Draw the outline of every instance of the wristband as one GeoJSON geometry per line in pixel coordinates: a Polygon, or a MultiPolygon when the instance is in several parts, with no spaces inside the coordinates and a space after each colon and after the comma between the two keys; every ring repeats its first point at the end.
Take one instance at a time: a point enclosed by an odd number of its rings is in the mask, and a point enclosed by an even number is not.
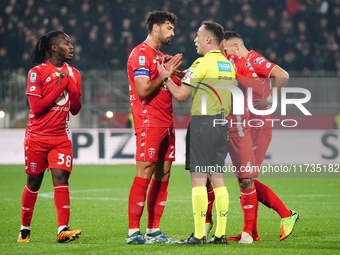
{"type": "Polygon", "coordinates": [[[168,77],[166,77],[165,79],[164,77],[163,83],[165,84],[170,80],[172,79],[168,77]]]}

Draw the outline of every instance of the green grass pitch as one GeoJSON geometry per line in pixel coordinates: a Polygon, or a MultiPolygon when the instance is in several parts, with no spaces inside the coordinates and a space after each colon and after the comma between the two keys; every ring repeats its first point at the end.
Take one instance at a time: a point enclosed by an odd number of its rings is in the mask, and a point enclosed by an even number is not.
{"type": "MultiPolygon", "coordinates": [[[[70,180],[71,211],[70,228],[81,228],[84,234],[78,241],[62,244],[58,244],[55,240],[57,232],[56,215],[53,199],[53,187],[50,173],[46,172],[36,205],[31,226],[31,243],[16,243],[21,221],[21,197],[26,179],[23,166],[15,165],[0,165],[0,198],[0,254],[155,254],[309,254],[340,254],[340,178],[328,179],[270,179],[266,178],[260,179],[274,190],[286,204],[288,208],[298,211],[300,215],[300,220],[297,224],[293,234],[286,240],[279,242],[280,228],[280,217],[273,211],[260,204],[259,209],[258,228],[261,240],[250,245],[242,245],[236,242],[230,242],[226,245],[210,245],[182,246],[177,244],[131,245],[125,245],[125,239],[128,228],[128,221],[127,212],[129,191],[135,174],[135,165],[75,165],[70,180]]],[[[183,166],[173,166],[169,187],[168,200],[161,222],[161,230],[171,237],[181,239],[187,238],[194,230],[191,200],[191,187],[189,173],[183,170],[183,166]]],[[[239,192],[236,178],[226,179],[230,200],[227,230],[227,236],[236,234],[242,229],[242,214],[239,202],[239,192]]],[[[145,233],[147,213],[145,207],[141,223],[141,231],[145,233]]]]}

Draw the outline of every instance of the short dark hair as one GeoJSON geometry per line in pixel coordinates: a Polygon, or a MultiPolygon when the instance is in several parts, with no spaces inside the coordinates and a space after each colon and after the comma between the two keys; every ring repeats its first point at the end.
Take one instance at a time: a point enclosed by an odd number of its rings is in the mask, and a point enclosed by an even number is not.
{"type": "Polygon", "coordinates": [[[203,25],[205,26],[205,29],[213,34],[218,44],[220,44],[223,39],[223,35],[224,31],[223,26],[218,23],[211,21],[203,21],[202,24],[203,25]]]}
{"type": "Polygon", "coordinates": [[[148,14],[146,21],[147,28],[149,33],[151,33],[152,29],[154,24],[160,25],[168,21],[173,24],[175,25],[177,21],[177,17],[175,14],[165,11],[153,11],[148,14]]]}
{"type": "Polygon", "coordinates": [[[228,40],[227,41],[234,38],[238,38],[243,40],[243,37],[242,39],[241,35],[234,31],[230,31],[229,30],[225,31],[224,35],[224,39],[228,40]]]}

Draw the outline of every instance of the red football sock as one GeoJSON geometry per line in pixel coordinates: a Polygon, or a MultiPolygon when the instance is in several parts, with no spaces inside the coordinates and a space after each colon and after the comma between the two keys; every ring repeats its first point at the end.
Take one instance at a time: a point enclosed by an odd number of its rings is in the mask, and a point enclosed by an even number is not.
{"type": "Polygon", "coordinates": [[[256,201],[255,208],[255,217],[253,225],[252,233],[254,234],[258,232],[257,230],[257,226],[258,210],[258,203],[259,205],[258,201],[256,201]]]}
{"type": "Polygon", "coordinates": [[[254,186],[252,189],[241,191],[241,205],[243,213],[244,221],[244,223],[243,232],[247,232],[250,235],[252,235],[253,226],[255,218],[257,201],[256,189],[254,186]]]}
{"type": "Polygon", "coordinates": [[[139,177],[135,177],[134,181],[130,190],[129,199],[128,213],[129,221],[129,229],[132,229],[139,228],[140,219],[143,211],[146,197],[146,193],[150,180],[145,178],[139,177]]]}
{"type": "Polygon", "coordinates": [[[54,201],[56,209],[57,215],[58,228],[63,225],[68,226],[69,219],[70,215],[70,202],[69,189],[68,184],[60,184],[54,186],[54,201]]]}
{"type": "Polygon", "coordinates": [[[211,223],[212,221],[212,211],[213,205],[215,198],[215,194],[213,188],[209,189],[207,189],[208,197],[208,205],[206,217],[206,223],[211,223]]]}
{"type": "Polygon", "coordinates": [[[291,211],[287,208],[279,197],[274,193],[272,189],[257,180],[254,180],[254,186],[256,187],[257,193],[257,197],[258,201],[262,203],[266,206],[273,209],[274,210],[279,214],[281,218],[289,217],[291,215],[291,211]]]}
{"type": "Polygon", "coordinates": [[[148,191],[147,201],[148,217],[148,223],[147,228],[152,229],[159,228],[159,223],[164,210],[167,198],[168,191],[167,190],[169,182],[170,181],[161,181],[153,179],[152,179],[149,190],[148,191]]]}
{"type": "Polygon", "coordinates": [[[22,225],[26,227],[29,227],[31,222],[32,217],[34,208],[37,198],[39,190],[34,191],[30,189],[29,188],[26,183],[26,185],[23,192],[22,199],[22,225]]]}

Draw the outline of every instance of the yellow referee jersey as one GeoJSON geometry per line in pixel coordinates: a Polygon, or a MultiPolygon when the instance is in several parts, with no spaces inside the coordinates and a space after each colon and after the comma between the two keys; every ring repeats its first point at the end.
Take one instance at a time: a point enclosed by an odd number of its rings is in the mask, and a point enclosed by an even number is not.
{"type": "Polygon", "coordinates": [[[183,84],[193,89],[192,96],[192,102],[191,115],[216,115],[221,113],[223,107],[227,116],[231,109],[231,93],[229,89],[223,88],[223,84],[228,85],[235,85],[235,71],[233,66],[222,54],[219,50],[214,50],[209,52],[203,57],[198,58],[191,66],[188,70],[183,80],[183,84]]]}

